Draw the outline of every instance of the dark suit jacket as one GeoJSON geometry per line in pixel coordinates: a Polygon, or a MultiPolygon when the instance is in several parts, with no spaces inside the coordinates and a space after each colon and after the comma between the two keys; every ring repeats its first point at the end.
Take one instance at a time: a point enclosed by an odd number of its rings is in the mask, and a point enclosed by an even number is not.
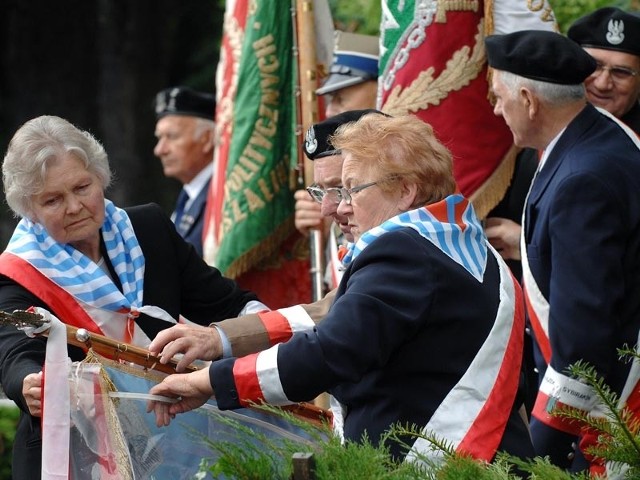
{"type": "MultiPolygon", "coordinates": [[[[616,123],[598,112],[593,106],[588,106],[567,126],[534,182],[527,205],[524,230],[528,260],[536,282],[550,306],[549,319],[549,333],[552,351],[551,364],[555,371],[566,374],[566,367],[582,359],[593,365],[612,389],[619,394],[629,371],[629,365],[619,361],[616,349],[626,344],[635,346],[640,328],[640,190],[640,151],[616,123]]],[[[567,437],[559,435],[559,443],[552,439],[554,433],[535,428],[537,454],[555,456],[566,465],[567,437]]],[[[543,375],[546,367],[540,354],[537,368],[543,375]]]]}
{"type": "Polygon", "coordinates": [[[188,242],[194,246],[199,256],[203,257],[203,233],[206,205],[210,183],[210,179],[192,202],[188,209],[183,212],[181,220],[176,223],[176,228],[179,234],[188,242]]]}
{"type": "Polygon", "coordinates": [[[634,104],[634,106],[620,119],[639,135],[640,135],[640,101],[634,104]]]}
{"type": "MultiPolygon", "coordinates": [[[[204,325],[227,318],[237,316],[247,302],[257,298],[254,294],[241,290],[233,281],[222,277],[218,270],[207,265],[191,246],[178,235],[173,224],[158,205],[150,204],[127,209],[138,240],[145,257],[144,304],[159,306],[175,318],[181,314],[192,321],[204,325]]],[[[26,375],[40,371],[44,362],[46,339],[41,337],[32,339],[12,327],[0,327],[0,383],[7,396],[16,402],[22,410],[14,447],[13,474],[14,479],[35,479],[40,477],[40,419],[29,416],[22,394],[22,382],[26,375]]],[[[0,276],[0,310],[8,311],[36,306],[50,309],[46,304],[19,285],[4,276],[0,276]]],[[[163,321],[142,315],[136,320],[150,338],[154,338],[158,331],[172,325],[163,321]]],[[[79,349],[69,348],[72,360],[79,360],[84,356],[79,349]]]]}

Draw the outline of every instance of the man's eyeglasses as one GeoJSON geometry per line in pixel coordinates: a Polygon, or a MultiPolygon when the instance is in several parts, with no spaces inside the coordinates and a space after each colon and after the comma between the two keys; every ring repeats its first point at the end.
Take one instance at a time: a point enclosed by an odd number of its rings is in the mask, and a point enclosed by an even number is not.
{"type": "Polygon", "coordinates": [[[343,199],[347,205],[351,205],[352,199],[352,195],[379,183],[397,179],[400,177],[393,175],[389,177],[378,181],[359,185],[348,189],[344,187],[332,187],[324,189],[314,184],[306,188],[307,191],[314,201],[321,204],[326,196],[328,202],[339,204],[343,199]]]}
{"type": "Polygon", "coordinates": [[[638,71],[630,68],[619,66],[608,66],[598,62],[597,63],[596,69],[592,75],[601,75],[603,71],[608,71],[613,81],[620,82],[626,81],[635,76],[639,73],[638,71]]]}
{"type": "Polygon", "coordinates": [[[318,203],[322,203],[325,196],[330,203],[340,204],[341,198],[339,191],[341,187],[333,187],[324,189],[316,185],[312,185],[306,188],[307,191],[313,200],[318,203]]]}

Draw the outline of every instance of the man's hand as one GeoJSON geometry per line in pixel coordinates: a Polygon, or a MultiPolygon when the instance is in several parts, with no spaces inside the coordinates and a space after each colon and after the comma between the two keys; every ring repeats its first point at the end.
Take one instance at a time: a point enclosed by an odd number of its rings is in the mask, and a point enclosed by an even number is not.
{"type": "Polygon", "coordinates": [[[201,406],[213,395],[213,389],[210,382],[208,367],[195,372],[184,374],[176,374],[168,376],[160,383],[151,388],[149,394],[156,395],[172,398],[178,398],[177,403],[170,403],[157,400],[149,401],[147,405],[147,412],[154,411],[156,416],[156,424],[158,427],[163,426],[168,426],[176,414],[188,412],[201,406]]]}
{"type": "Polygon", "coordinates": [[[296,201],[295,206],[295,226],[303,235],[308,236],[309,234],[309,229],[315,228],[319,228],[323,226],[323,217],[321,213],[321,205],[313,200],[306,190],[299,190],[295,192],[294,197],[296,201]]]}
{"type": "Polygon", "coordinates": [[[520,247],[521,226],[517,223],[508,219],[497,217],[486,218],[485,227],[485,232],[491,245],[496,249],[505,260],[521,260],[520,247]]]}
{"type": "Polygon", "coordinates": [[[177,362],[176,371],[181,372],[195,360],[200,360],[209,361],[222,357],[222,343],[217,328],[180,324],[167,329],[160,331],[149,346],[149,350],[152,354],[160,357],[160,362],[164,364],[168,363],[175,355],[180,353],[184,356],[177,362]]]}
{"type": "Polygon", "coordinates": [[[30,374],[25,377],[23,381],[22,394],[31,415],[35,417],[41,417],[42,413],[42,372],[30,374]]]}

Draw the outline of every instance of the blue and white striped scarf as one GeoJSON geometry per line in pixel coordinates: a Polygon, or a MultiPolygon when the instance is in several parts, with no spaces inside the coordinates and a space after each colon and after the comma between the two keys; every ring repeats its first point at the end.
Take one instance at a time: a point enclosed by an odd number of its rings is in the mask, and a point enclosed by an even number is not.
{"type": "Polygon", "coordinates": [[[405,228],[411,228],[418,232],[421,236],[432,243],[453,260],[464,268],[479,281],[482,281],[487,261],[487,241],[482,227],[471,204],[460,193],[449,196],[440,202],[404,212],[365,232],[355,244],[350,244],[349,249],[342,261],[345,266],[352,262],[366,247],[385,233],[405,228]],[[438,213],[444,213],[443,218],[438,218],[438,213]]]}
{"type": "Polygon", "coordinates": [[[115,312],[132,309],[137,310],[142,306],[145,260],[128,216],[124,210],[118,208],[110,201],[105,198],[105,219],[102,228],[102,234],[109,258],[123,289],[122,294],[109,276],[91,259],[70,245],[57,243],[41,225],[25,218],[21,220],[15,230],[6,250],[31,264],[38,270],[77,299],[92,306],[115,312]]]}

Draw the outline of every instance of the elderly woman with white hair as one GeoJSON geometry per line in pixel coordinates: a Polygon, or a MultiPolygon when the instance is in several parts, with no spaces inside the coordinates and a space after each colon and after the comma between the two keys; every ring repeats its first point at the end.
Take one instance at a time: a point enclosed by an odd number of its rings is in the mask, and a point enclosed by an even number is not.
{"type": "MultiPolygon", "coordinates": [[[[331,141],[344,157],[338,211],[347,218],[355,241],[344,259],[346,269],[332,306],[324,320],[312,331],[295,334],[289,341],[253,355],[214,361],[207,370],[169,376],[152,388],[150,393],[181,398],[176,403],[150,402],[158,424],[168,424],[174,415],[199,407],[214,393],[220,408],[234,409],[256,402],[280,404],[306,400],[328,390],[338,402],[333,408],[335,423],[346,440],[358,442],[365,438],[377,445],[393,424],[412,424],[476,458],[491,461],[500,449],[524,458],[534,455],[526,424],[518,411],[522,399],[518,397],[525,320],[520,289],[502,259],[489,245],[470,203],[456,192],[450,152],[435,138],[432,128],[413,116],[393,118],[371,114],[341,127],[331,141]]],[[[432,454],[429,442],[410,438],[410,453],[399,443],[389,441],[390,452],[396,460],[432,454]]]]}
{"type": "MultiPolygon", "coordinates": [[[[7,203],[21,220],[0,259],[0,310],[7,311],[37,307],[45,309],[65,323],[145,348],[159,331],[169,327],[181,316],[203,325],[264,307],[252,293],[241,290],[232,280],[223,278],[219,271],[205,263],[191,246],[178,235],[172,222],[154,203],[122,210],[103,196],[112,176],[105,150],[93,136],[59,117],[42,116],[24,123],[12,138],[3,162],[3,181],[7,203]]],[[[0,383],[7,396],[21,408],[21,414],[14,445],[12,472],[15,479],[40,478],[41,465],[42,368],[45,356],[46,338],[30,338],[11,326],[0,327],[0,383]]],[[[69,354],[74,361],[84,357],[80,349],[70,347],[69,354]]]]}

